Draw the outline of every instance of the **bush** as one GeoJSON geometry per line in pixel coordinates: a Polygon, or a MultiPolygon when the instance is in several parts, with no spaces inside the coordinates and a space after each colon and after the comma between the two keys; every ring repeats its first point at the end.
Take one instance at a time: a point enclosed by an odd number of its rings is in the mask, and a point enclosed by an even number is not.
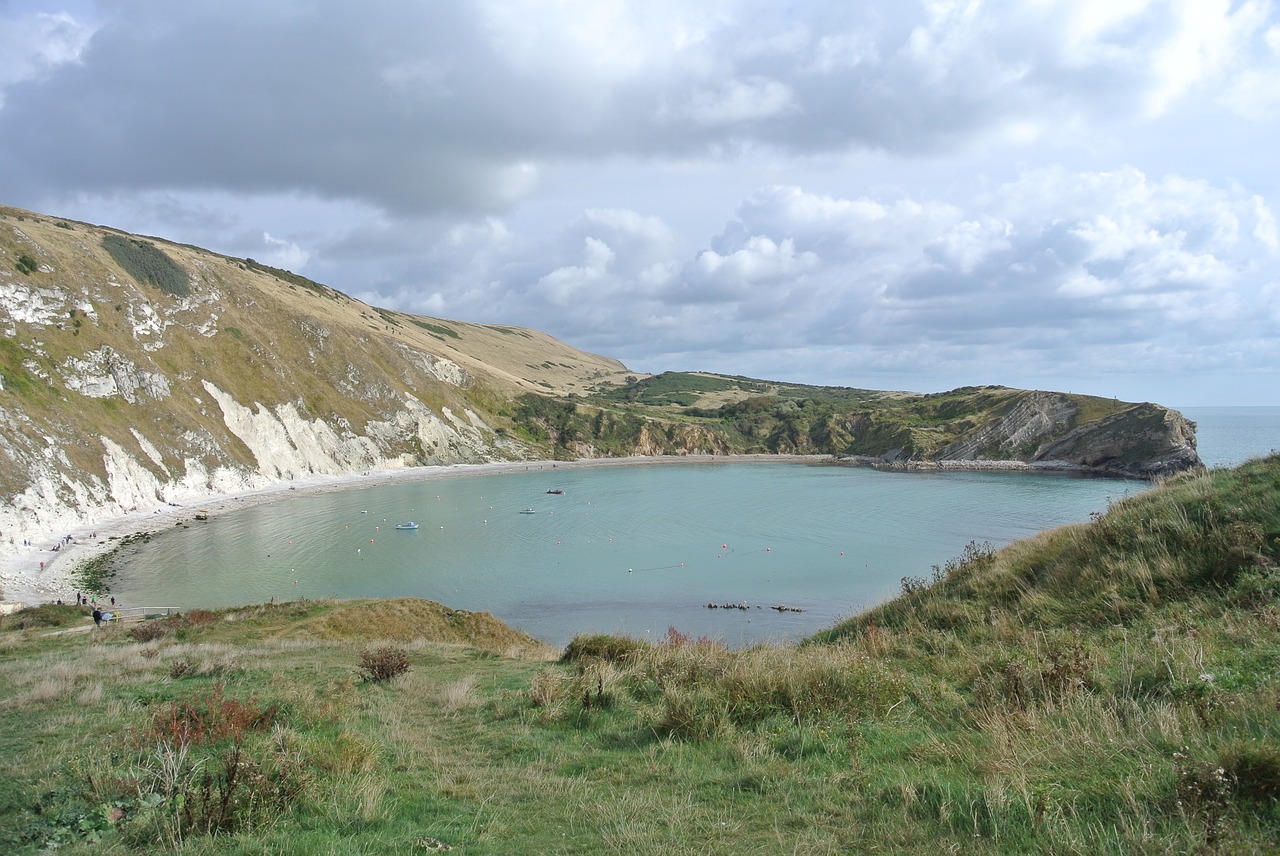
{"type": "Polygon", "coordinates": [[[38,264],[33,258],[26,254],[20,254],[14,267],[22,274],[30,274],[38,271],[38,264]]]}
{"type": "Polygon", "coordinates": [[[190,290],[188,274],[181,266],[153,244],[119,235],[109,234],[103,238],[103,246],[121,268],[141,284],[151,284],[170,295],[180,297],[188,295],[190,290]]]}
{"type": "Polygon", "coordinates": [[[360,652],[359,673],[365,682],[385,682],[409,671],[410,667],[407,653],[404,649],[394,646],[384,646],[373,650],[365,649],[360,652]]]}
{"type": "Polygon", "coordinates": [[[629,637],[607,634],[595,634],[575,636],[566,648],[561,658],[562,662],[574,662],[593,658],[615,663],[621,663],[633,658],[637,654],[649,651],[650,647],[645,641],[629,637]]]}
{"type": "Polygon", "coordinates": [[[166,622],[158,621],[146,621],[131,628],[129,634],[134,641],[144,643],[159,639],[167,635],[169,628],[166,622]]]}
{"type": "Polygon", "coordinates": [[[283,732],[269,733],[276,722],[276,707],[264,707],[251,697],[246,700],[226,697],[220,684],[206,694],[170,702],[153,709],[149,723],[134,734],[137,753],[130,777],[111,781],[123,791],[113,803],[119,810],[117,828],[126,842],[135,845],[161,845],[176,849],[190,835],[261,831],[297,800],[310,778],[298,754],[285,744],[283,732]]]}

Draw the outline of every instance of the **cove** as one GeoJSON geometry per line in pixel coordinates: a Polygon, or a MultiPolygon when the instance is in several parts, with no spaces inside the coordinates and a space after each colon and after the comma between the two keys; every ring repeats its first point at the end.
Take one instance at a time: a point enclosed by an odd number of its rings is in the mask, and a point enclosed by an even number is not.
{"type": "Polygon", "coordinates": [[[740,646],[762,641],[800,639],[898,593],[902,576],[930,576],[931,568],[959,555],[970,541],[998,546],[1065,524],[1085,521],[1114,501],[1147,488],[1145,483],[1065,475],[988,472],[892,473],[856,467],[768,462],[589,467],[473,476],[295,496],[229,512],[157,534],[147,543],[124,548],[116,557],[112,591],[124,605],[212,608],[294,598],[422,597],[459,609],[486,611],[558,648],[578,633],[612,632],[657,639],[670,628],[740,646]],[[706,604],[748,604],[748,609],[708,609],[706,604]],[[410,519],[420,525],[415,531],[394,529],[410,519]]]}

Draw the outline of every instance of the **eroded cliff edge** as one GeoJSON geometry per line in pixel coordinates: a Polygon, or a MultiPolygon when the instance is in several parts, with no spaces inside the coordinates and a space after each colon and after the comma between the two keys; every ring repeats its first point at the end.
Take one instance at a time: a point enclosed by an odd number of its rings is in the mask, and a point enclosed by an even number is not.
{"type": "Polygon", "coordinates": [[[1197,466],[1193,424],[1165,408],[1076,395],[979,387],[932,395],[803,386],[695,373],[636,376],[617,360],[581,351],[536,330],[431,318],[376,308],[290,272],[192,247],[0,207],[0,549],[10,549],[132,511],[255,490],[299,479],[397,468],[557,457],[760,453],[826,455],[896,467],[1068,467],[1146,478],[1197,466]]]}

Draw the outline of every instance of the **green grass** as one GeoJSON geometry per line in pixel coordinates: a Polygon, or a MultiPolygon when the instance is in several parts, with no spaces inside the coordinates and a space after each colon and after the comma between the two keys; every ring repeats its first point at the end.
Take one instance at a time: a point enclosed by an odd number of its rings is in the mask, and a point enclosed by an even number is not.
{"type": "Polygon", "coordinates": [[[8,852],[142,852],[415,853],[443,843],[466,853],[874,852],[1065,853],[1272,852],[1280,823],[1280,456],[1183,478],[1117,504],[1093,523],[1047,533],[997,552],[975,545],[931,575],[903,583],[906,594],[799,645],[762,645],[739,651],[672,630],[660,645],[611,636],[579,636],[560,659],[488,617],[418,601],[302,602],[187,614],[140,642],[127,627],[49,636],[89,620],[72,607],[47,607],[0,620],[0,846],[8,852]],[[182,825],[177,808],[156,789],[165,768],[162,740],[176,722],[194,722],[205,730],[193,747],[216,795],[226,784],[228,754],[237,747],[257,777],[241,779],[230,815],[196,811],[196,819],[227,821],[217,834],[182,825]],[[410,670],[389,682],[363,681],[359,673],[361,651],[386,645],[404,650],[410,670]]]}

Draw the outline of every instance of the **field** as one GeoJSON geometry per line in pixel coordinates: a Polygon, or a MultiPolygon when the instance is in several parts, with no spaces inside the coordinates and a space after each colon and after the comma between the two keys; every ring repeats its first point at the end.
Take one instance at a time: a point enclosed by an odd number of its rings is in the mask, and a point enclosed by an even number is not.
{"type": "Polygon", "coordinates": [[[95,630],[75,607],[44,607],[7,617],[0,631],[0,845],[6,852],[357,853],[875,853],[1275,853],[1280,820],[1280,456],[1233,469],[1186,475],[1116,505],[1091,523],[1047,533],[995,553],[977,544],[945,565],[903,580],[901,596],[799,645],[732,650],[673,628],[659,645],[613,636],[576,638],[564,652],[551,651],[488,617],[417,601],[301,602],[188,614],[165,621],[95,630]]]}

